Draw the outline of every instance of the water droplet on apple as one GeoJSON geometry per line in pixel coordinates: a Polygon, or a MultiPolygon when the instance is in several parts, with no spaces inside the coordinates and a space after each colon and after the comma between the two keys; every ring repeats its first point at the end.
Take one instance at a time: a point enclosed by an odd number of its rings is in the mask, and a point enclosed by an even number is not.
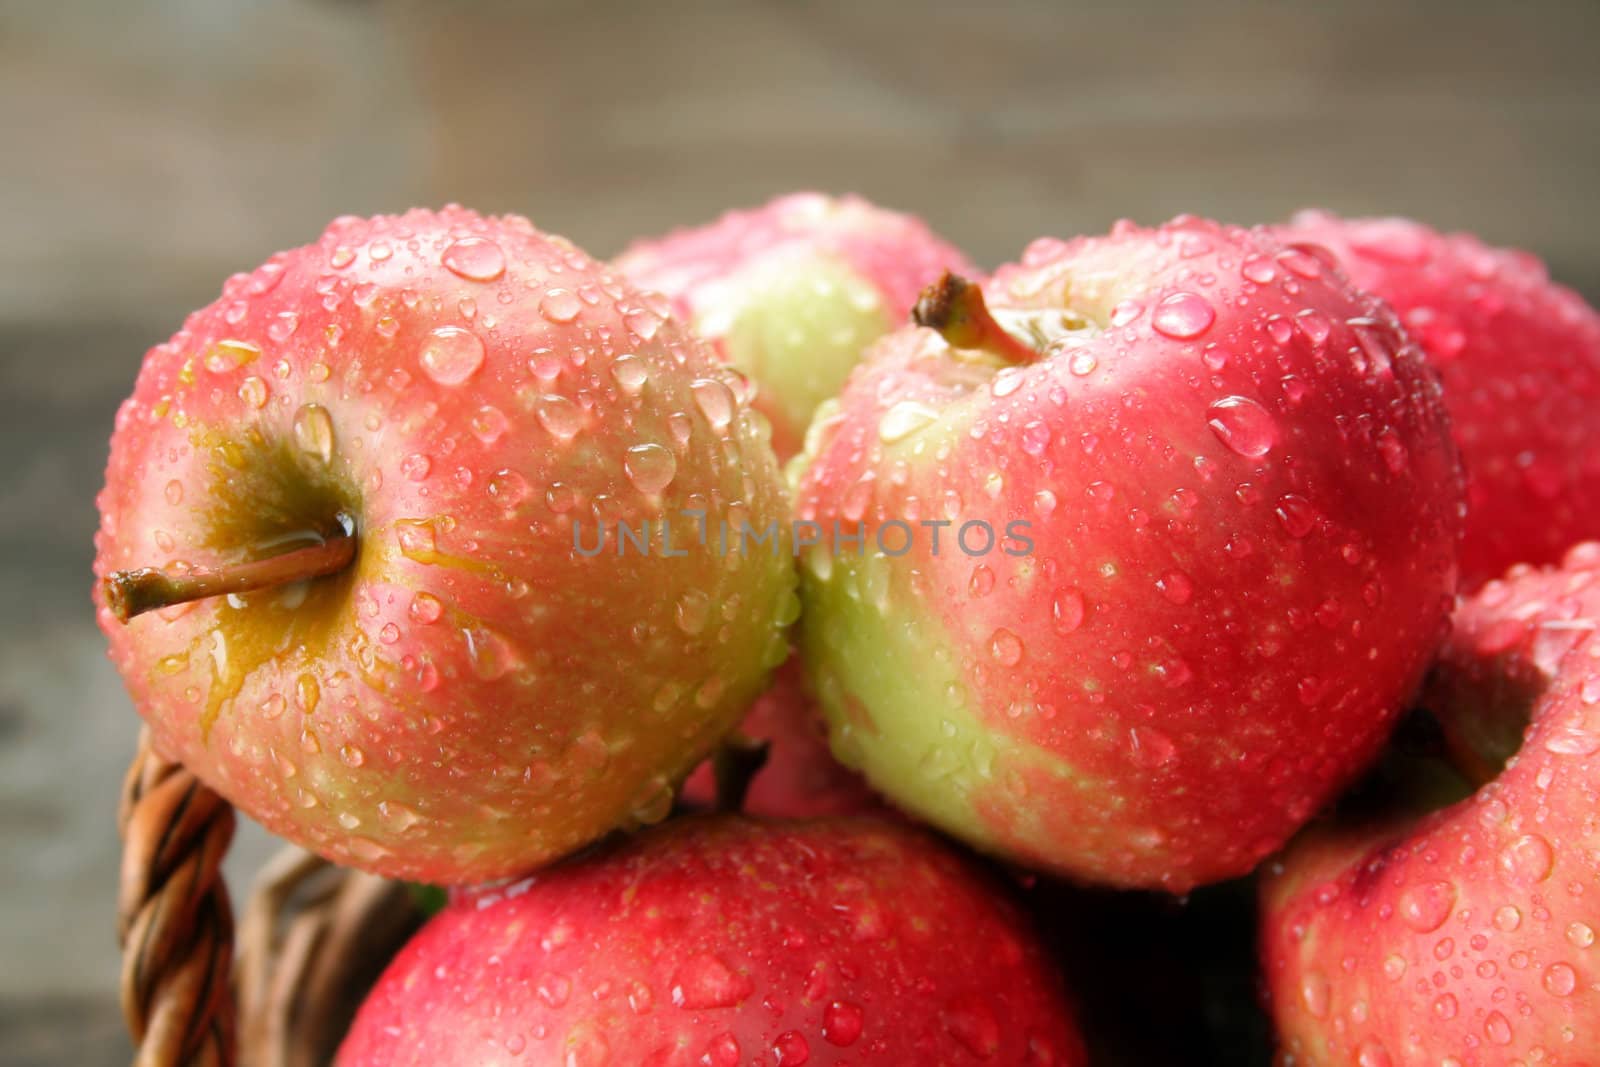
{"type": "Polygon", "coordinates": [[[441,261],[446,268],[458,276],[468,280],[484,282],[495,280],[505,273],[506,261],[504,252],[500,245],[488,238],[472,236],[457,239],[444,250],[441,261]]]}
{"type": "Polygon", "coordinates": [[[735,1007],[751,994],[754,985],[749,977],[734,970],[717,955],[702,952],[691,956],[680,965],[674,975],[670,990],[670,999],[675,1006],[689,1010],[700,1010],[735,1007]]]}
{"type": "Polygon", "coordinates": [[[269,394],[268,388],[262,379],[253,375],[246,378],[241,382],[237,394],[240,400],[250,408],[259,409],[265,405],[269,394]]]}
{"type": "Polygon", "coordinates": [[[1023,642],[1017,635],[1009,630],[1002,628],[996,630],[991,638],[990,645],[991,653],[997,662],[1006,667],[1014,666],[1021,660],[1024,650],[1023,642]]]}
{"type": "Polygon", "coordinates": [[[732,392],[722,380],[714,378],[701,378],[694,381],[691,387],[696,405],[715,431],[722,432],[731,423],[736,406],[732,392]]]}
{"type": "Polygon", "coordinates": [[[624,473],[637,490],[647,495],[657,495],[670,484],[676,475],[677,462],[672,452],[663,446],[651,442],[630,447],[624,458],[624,473]]]}
{"type": "Polygon", "coordinates": [[[1506,1017],[1500,1011],[1493,1011],[1486,1017],[1483,1030],[1485,1035],[1491,1043],[1504,1046],[1510,1043],[1512,1036],[1512,1028],[1506,1017]]]}
{"type": "Polygon", "coordinates": [[[1086,611],[1086,604],[1083,594],[1075,588],[1069,588],[1057,594],[1052,605],[1052,616],[1055,627],[1060,633],[1069,633],[1077,629],[1083,622],[1086,611]]]}
{"type": "Polygon", "coordinates": [[[411,481],[419,482],[426,479],[431,469],[431,461],[428,456],[420,453],[411,453],[401,460],[400,468],[403,475],[411,481]]]}
{"type": "Polygon", "coordinates": [[[623,354],[611,363],[610,372],[624,394],[630,396],[636,396],[641,392],[648,380],[649,374],[648,367],[643,359],[633,354],[623,354]]]}
{"type": "Polygon", "coordinates": [[[878,437],[884,444],[892,444],[904,439],[938,420],[938,412],[925,404],[912,400],[901,400],[890,406],[878,421],[878,437]]]}
{"type": "Polygon", "coordinates": [[[1518,886],[1530,886],[1548,878],[1552,871],[1554,862],[1554,854],[1551,846],[1545,838],[1536,834],[1526,834],[1505,848],[1499,855],[1499,870],[1507,883],[1518,886]]]}
{"type": "Polygon", "coordinates": [[[542,316],[552,324],[563,325],[574,321],[583,310],[583,304],[580,298],[570,290],[563,288],[554,288],[546,292],[540,301],[539,309],[542,316]]]}
{"type": "Polygon", "coordinates": [[[1157,332],[1174,339],[1185,340],[1200,336],[1211,326],[1215,319],[1214,309],[1204,297],[1191,292],[1175,292],[1163,299],[1152,314],[1151,325],[1157,332]]]}
{"type": "Polygon", "coordinates": [[[810,1060],[810,1047],[805,1037],[797,1031],[790,1030],[781,1034],[774,1040],[772,1049],[777,1059],[776,1067],[799,1067],[810,1060]]]}
{"type": "Polygon", "coordinates": [[[334,442],[334,432],[331,419],[326,409],[316,404],[304,404],[296,411],[293,421],[293,435],[297,446],[302,452],[314,456],[325,464],[331,461],[334,442]]]}
{"type": "Polygon", "coordinates": [[[1267,454],[1278,440],[1278,426],[1272,416],[1259,402],[1247,397],[1233,395],[1214,401],[1208,408],[1208,425],[1223,444],[1237,454],[1249,458],[1258,458],[1267,454]]]}
{"type": "Polygon", "coordinates": [[[1178,571],[1170,571],[1157,580],[1156,586],[1165,598],[1174,604],[1182,606],[1190,602],[1194,591],[1194,583],[1188,576],[1178,571]]]}
{"type": "Polygon", "coordinates": [[[475,333],[461,327],[443,326],[434,329],[423,344],[419,357],[422,368],[429,378],[441,385],[452,386],[461,384],[473,376],[484,363],[486,354],[484,343],[475,333]]]}
{"type": "Polygon", "coordinates": [[[1456,888],[1451,882],[1435,881],[1411,886],[1402,893],[1398,902],[1398,911],[1403,922],[1412,929],[1420,933],[1427,933],[1438,929],[1447,919],[1456,900],[1456,888]]]}
{"type": "Polygon", "coordinates": [[[1563,962],[1552,963],[1545,971],[1542,980],[1543,987],[1553,996],[1564,997],[1571,995],[1577,987],[1577,973],[1571,965],[1563,962]]]}
{"type": "Polygon", "coordinates": [[[567,398],[558,394],[550,394],[541,397],[536,408],[536,417],[545,430],[562,442],[569,441],[577,435],[583,425],[583,413],[575,403],[567,398]]]}
{"type": "Polygon", "coordinates": [[[1308,535],[1316,525],[1317,515],[1315,508],[1307,499],[1300,495],[1291,493],[1279,498],[1276,513],[1284,529],[1292,538],[1302,538],[1308,535]]]}
{"type": "Polygon", "coordinates": [[[1321,971],[1310,971],[1303,977],[1301,984],[1301,999],[1307,1011],[1312,1017],[1320,1019],[1326,1017],[1330,1000],[1330,987],[1326,977],[1321,971]]]}
{"type": "Polygon", "coordinates": [[[823,1038],[837,1047],[848,1047],[858,1040],[864,1028],[864,1012],[860,1005],[852,1002],[836,1000],[830,1002],[823,1011],[823,1038]]]}
{"type": "Polygon", "coordinates": [[[469,427],[474,435],[485,444],[494,444],[509,428],[510,424],[508,418],[497,408],[491,405],[484,405],[470,416],[469,427]]]}

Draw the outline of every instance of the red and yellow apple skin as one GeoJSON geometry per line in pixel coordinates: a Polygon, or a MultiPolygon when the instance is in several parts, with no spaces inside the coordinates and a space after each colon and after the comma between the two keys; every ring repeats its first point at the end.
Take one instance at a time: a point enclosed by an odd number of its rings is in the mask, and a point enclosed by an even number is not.
{"type": "Polygon", "coordinates": [[[228,280],[221,297],[147,354],[132,396],[119,411],[100,508],[95,575],[138,567],[217,568],[267,554],[348,512],[360,543],[354,565],[333,577],[117,620],[97,593],[111,655],[158,746],[270,829],[337,861],[419,881],[456,883],[520,874],[624,824],[663,817],[677,783],[735,723],[787,651],[785,629],[798,609],[791,558],[761,553],[721,555],[697,545],[694,509],[761,525],[787,516],[783,486],[763,425],[713,356],[654,299],[641,294],[570,244],[516,217],[490,218],[452,208],[333,223],[318,241],[228,280]],[[619,546],[616,522],[652,525],[650,552],[619,546]],[[672,556],[661,546],[661,520],[671,519],[672,556]]]}
{"type": "MultiPolygon", "coordinates": [[[[772,687],[754,702],[738,729],[747,738],[766,743],[765,761],[750,780],[740,810],[749,815],[773,818],[812,818],[860,813],[881,808],[880,802],[859,775],[840,765],[829,750],[824,719],[809,693],[799,658],[794,656],[775,672],[772,687]]],[[[698,767],[685,782],[681,798],[695,807],[708,808],[716,802],[715,770],[710,761],[698,767]]]]}
{"type": "Polygon", "coordinates": [[[1083,1047],[1059,979],[1017,908],[931,837],[903,825],[866,818],[773,823],[723,816],[683,818],[612,849],[553,868],[526,881],[460,898],[428,924],[391,964],[361,1008],[337,1058],[338,1067],[632,1065],[643,1067],[885,1067],[905,1065],[1063,1067],[1085,1063],[1083,1047]]]}
{"type": "Polygon", "coordinates": [[[1575,542],[1600,535],[1600,510],[1590,504],[1600,496],[1600,314],[1573,291],[1551,281],[1542,262],[1525,252],[1489,247],[1470,235],[1441,233],[1410,220],[1396,218],[1344,219],[1321,211],[1305,211],[1274,231],[1281,240],[1326,248],[1351,280],[1391,305],[1438,373],[1467,478],[1468,514],[1460,561],[1464,588],[1473,589],[1517,563],[1552,564],[1575,542]]]}
{"type": "Polygon", "coordinates": [[[1461,496],[1460,470],[1433,376],[1385,307],[1331,275],[1317,257],[1281,247],[1262,234],[1183,217],[1152,231],[1120,223],[1107,238],[1038,242],[984,287],[995,319],[1039,357],[1026,363],[954,346],[931,329],[906,328],[876,345],[837,403],[821,409],[795,465],[797,516],[851,533],[864,522],[867,550],[824,542],[802,556],[802,648],[839,757],[896,804],[987,851],[1089,882],[1180,890],[1247,872],[1280,845],[1376,753],[1442,637],[1454,585],[1461,496]],[[966,522],[987,522],[997,538],[988,554],[970,555],[958,543],[966,522]],[[1031,548],[1004,535],[1010,522],[1025,520],[1031,548]],[[948,521],[937,553],[926,521],[948,521]]]}
{"type": "Polygon", "coordinates": [[[944,270],[972,273],[967,258],[913,217],[874,206],[860,197],[799,193],[782,196],[757,209],[731,212],[710,224],[635,243],[613,262],[616,268],[639,285],[669,295],[681,317],[712,343],[725,360],[757,383],[756,405],[772,422],[774,446],[782,460],[797,451],[816,405],[838,393],[866,346],[905,320],[920,291],[944,270]]]}
{"type": "Polygon", "coordinates": [[[1600,611],[1600,544],[1576,548],[1560,569],[1515,571],[1463,603],[1426,699],[1447,724],[1459,713],[1482,723],[1498,718],[1511,728],[1526,726],[1525,741],[1501,774],[1470,798],[1414,821],[1313,831],[1272,864],[1263,883],[1261,953],[1285,1061],[1300,1067],[1347,1065],[1495,1067],[1513,1064],[1586,1065],[1600,1063],[1600,807],[1600,642],[1593,637],[1600,611]]]}

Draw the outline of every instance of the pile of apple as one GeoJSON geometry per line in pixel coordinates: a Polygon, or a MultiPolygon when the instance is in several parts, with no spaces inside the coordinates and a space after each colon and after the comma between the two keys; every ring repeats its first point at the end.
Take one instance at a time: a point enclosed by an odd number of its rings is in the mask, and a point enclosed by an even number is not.
{"type": "Polygon", "coordinates": [[[452,888],[451,901],[389,966],[343,1043],[341,1065],[742,1065],[1079,1065],[1096,1027],[1015,896],[1029,879],[1177,895],[1259,870],[1259,968],[1284,1064],[1375,1067],[1600,1064],[1600,544],[1600,418],[1600,317],[1530,257],[1398,220],[1350,221],[1319,213],[1252,230],[1189,217],[1087,239],[1041,239],[986,278],[918,222],[859,201],[802,194],[634,247],[608,266],[523,219],[447,209],[335,221],[315,244],[271,257],[149,353],[116,422],[96,544],[98,621],[155,744],[272,831],[345,865],[452,888]],[[1415,799],[1307,825],[1377,761],[1403,712],[1430,710],[1474,791],[1418,814],[1415,799]],[[759,740],[768,760],[742,790],[736,770],[759,740]]]}

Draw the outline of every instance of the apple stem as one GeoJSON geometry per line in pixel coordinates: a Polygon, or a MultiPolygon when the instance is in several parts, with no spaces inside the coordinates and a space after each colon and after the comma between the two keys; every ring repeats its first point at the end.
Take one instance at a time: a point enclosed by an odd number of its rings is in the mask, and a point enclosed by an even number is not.
{"type": "Polygon", "coordinates": [[[987,307],[980,286],[946,270],[939,280],[923,290],[911,314],[916,324],[937,330],[952,347],[985,351],[1014,364],[1030,364],[1040,359],[1040,353],[1004,329],[995,319],[987,307]]]}
{"type": "Polygon", "coordinates": [[[101,587],[106,605],[121,623],[151,610],[227,594],[243,593],[335,574],[349,567],[355,556],[357,544],[354,521],[342,512],[337,518],[339,530],[308,546],[220,569],[173,574],[157,568],[141,568],[114,572],[104,579],[101,587]]]}
{"type": "Polygon", "coordinates": [[[768,743],[736,732],[724,740],[712,757],[712,767],[714,782],[714,809],[720,812],[734,813],[742,810],[749,787],[755,775],[764,765],[768,757],[768,743]]]}

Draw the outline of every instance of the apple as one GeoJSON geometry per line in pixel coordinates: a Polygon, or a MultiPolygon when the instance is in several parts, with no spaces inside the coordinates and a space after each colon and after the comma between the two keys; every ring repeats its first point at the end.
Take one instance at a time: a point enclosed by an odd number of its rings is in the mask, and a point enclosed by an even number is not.
{"type": "Polygon", "coordinates": [[[1329,272],[1321,260],[1254,232],[1184,216],[1154,230],[1120,223],[1107,238],[1038,241],[982,288],[948,276],[917,308],[921,323],[879,341],[838,400],[820,410],[795,465],[797,540],[817,534],[803,555],[801,645],[838,756],[896,804],[985,851],[1095,884],[1185,889],[1250,871],[1369,762],[1415,689],[1443,632],[1454,587],[1462,480],[1435,379],[1385,307],[1329,272]]]}
{"type": "Polygon", "coordinates": [[[921,289],[945,269],[972,272],[964,256],[913,217],[879,208],[856,196],[834,198],[813,192],[784,195],[755,210],[729,212],[714,223],[635,243],[614,261],[615,268],[643,287],[669,295],[681,317],[712,343],[724,359],[757,383],[756,407],[773,423],[773,442],[781,460],[797,451],[816,405],[837,393],[869,343],[904,322],[921,289]]]}
{"type": "Polygon", "coordinates": [[[1293,1064],[1429,1065],[1584,1064],[1600,1062],[1600,949],[1595,947],[1600,895],[1600,642],[1593,638],[1600,612],[1600,543],[1575,547],[1559,569],[1517,568],[1461,605],[1426,701],[1446,723],[1469,722],[1468,739],[1526,732],[1519,749],[1474,796],[1420,818],[1392,817],[1366,824],[1336,825],[1310,833],[1272,865],[1262,888],[1261,952],[1282,1051],[1293,1064]]]}
{"type": "Polygon", "coordinates": [[[1550,563],[1579,540],[1600,536],[1600,512],[1587,503],[1600,495],[1600,314],[1573,291],[1551,281],[1542,262],[1525,252],[1490,247],[1467,234],[1443,234],[1411,220],[1396,218],[1343,219],[1322,211],[1305,211],[1274,231],[1280,239],[1326,250],[1355,284],[1389,302],[1437,370],[1466,472],[1469,511],[1461,554],[1462,583],[1472,589],[1518,562],[1550,563]]]}
{"type": "MultiPolygon", "coordinates": [[[[803,665],[793,656],[775,674],[771,688],[754,702],[739,726],[741,741],[764,744],[764,759],[749,780],[740,810],[747,814],[775,818],[813,818],[870,811],[881,806],[862,778],[836,762],[828,747],[825,724],[805,685],[803,665]]],[[[710,808],[718,802],[715,761],[706,761],[686,779],[679,798],[694,808],[710,808]]]]}
{"type": "Polygon", "coordinates": [[[964,862],[919,830],[871,818],[766,823],[732,815],[684,818],[516,883],[461,897],[430,921],[390,965],[360,1010],[335,1061],[341,1067],[483,1067],[490,1064],[669,1067],[829,1067],[833,1065],[1070,1065],[1084,1063],[1081,1041],[1059,979],[1018,910],[964,862]]]}
{"type": "Polygon", "coordinates": [[[393,217],[337,219],[317,241],[228,280],[221,296],[150,353],[116,420],[97,533],[98,618],[115,664],[158,747],[271,830],[339,862],[418,881],[454,884],[514,875],[582,846],[621,824],[664,817],[679,781],[735,723],[787,652],[786,627],[797,611],[792,559],[773,553],[724,553],[696,543],[697,512],[764,525],[787,517],[784,488],[762,424],[727,371],[656,299],[641,294],[568,242],[513,216],[492,219],[452,206],[393,217]]]}

